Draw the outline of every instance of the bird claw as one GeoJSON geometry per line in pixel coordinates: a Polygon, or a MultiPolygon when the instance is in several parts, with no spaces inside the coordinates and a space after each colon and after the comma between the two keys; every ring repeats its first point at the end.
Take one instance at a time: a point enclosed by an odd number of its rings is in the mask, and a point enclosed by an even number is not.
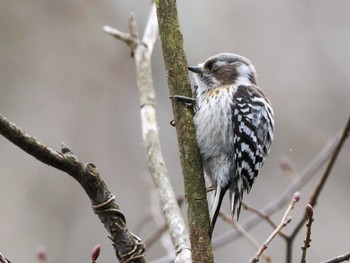
{"type": "Polygon", "coordinates": [[[185,105],[190,107],[194,107],[196,103],[196,100],[193,98],[185,96],[177,95],[173,95],[175,96],[171,96],[168,98],[172,99],[185,103],[185,105]]]}
{"type": "Polygon", "coordinates": [[[207,193],[213,191],[217,190],[216,189],[216,186],[214,185],[212,185],[208,187],[207,186],[206,191],[207,193]]]}
{"type": "MultiPolygon", "coordinates": [[[[193,98],[185,96],[177,95],[172,96],[168,97],[173,100],[176,100],[184,103],[186,106],[194,108],[196,104],[196,100],[193,98]]],[[[175,120],[171,120],[173,121],[170,121],[170,125],[174,127],[175,127],[175,120]]]]}

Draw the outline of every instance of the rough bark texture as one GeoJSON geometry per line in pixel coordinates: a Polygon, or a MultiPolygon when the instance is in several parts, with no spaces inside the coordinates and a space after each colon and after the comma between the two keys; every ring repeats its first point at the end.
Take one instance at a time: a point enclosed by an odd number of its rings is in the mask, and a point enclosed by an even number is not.
{"type": "MultiPolygon", "coordinates": [[[[187,202],[187,212],[189,224],[192,255],[193,262],[213,262],[213,258],[209,235],[209,223],[208,208],[201,160],[195,137],[195,132],[193,124],[193,110],[182,103],[174,100],[172,103],[174,117],[179,145],[180,157],[184,179],[186,200],[187,202]]],[[[191,89],[188,77],[187,64],[186,58],[183,49],[183,41],[178,20],[175,0],[156,0],[158,21],[163,53],[167,74],[168,84],[170,95],[176,95],[191,96],[191,89]]]]}
{"type": "Polygon", "coordinates": [[[120,262],[127,262],[141,263],[146,262],[143,256],[145,249],[142,241],[127,229],[125,217],[115,201],[115,196],[109,190],[103,179],[99,174],[94,164],[81,162],[71,151],[66,145],[63,145],[61,152],[57,152],[41,143],[35,138],[27,134],[14,124],[10,122],[0,114],[0,132],[3,136],[23,150],[45,164],[52,166],[67,173],[79,182],[84,189],[91,201],[93,210],[97,214],[109,233],[117,256],[120,262]]]}

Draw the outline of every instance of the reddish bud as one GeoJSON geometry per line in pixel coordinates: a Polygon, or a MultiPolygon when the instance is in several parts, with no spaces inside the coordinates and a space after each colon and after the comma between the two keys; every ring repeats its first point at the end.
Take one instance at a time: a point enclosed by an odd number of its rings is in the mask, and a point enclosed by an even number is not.
{"type": "Polygon", "coordinates": [[[300,192],[295,192],[293,196],[293,198],[294,202],[298,202],[300,199],[300,195],[301,197],[300,192]]]}
{"type": "Polygon", "coordinates": [[[313,218],[313,207],[309,204],[307,204],[306,207],[306,214],[309,220],[313,218]]]}
{"type": "Polygon", "coordinates": [[[101,248],[99,244],[95,246],[92,251],[92,257],[91,255],[92,262],[95,262],[97,259],[99,257],[101,248]]]}
{"type": "Polygon", "coordinates": [[[47,260],[47,254],[45,248],[43,246],[39,246],[37,249],[36,253],[37,257],[37,259],[41,262],[46,262],[47,260]]]}

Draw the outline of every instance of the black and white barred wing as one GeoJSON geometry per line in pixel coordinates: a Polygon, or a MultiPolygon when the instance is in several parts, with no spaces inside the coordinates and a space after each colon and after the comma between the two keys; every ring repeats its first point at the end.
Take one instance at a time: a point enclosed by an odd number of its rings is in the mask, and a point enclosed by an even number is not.
{"type": "Polygon", "coordinates": [[[242,197],[244,191],[249,192],[259,171],[263,164],[270,150],[274,132],[274,128],[273,111],[270,103],[260,89],[255,86],[239,86],[233,98],[233,112],[234,146],[234,155],[236,184],[233,184],[234,189],[230,189],[231,209],[233,215],[235,211],[237,202],[239,206],[237,210],[237,217],[239,215],[242,197]]]}

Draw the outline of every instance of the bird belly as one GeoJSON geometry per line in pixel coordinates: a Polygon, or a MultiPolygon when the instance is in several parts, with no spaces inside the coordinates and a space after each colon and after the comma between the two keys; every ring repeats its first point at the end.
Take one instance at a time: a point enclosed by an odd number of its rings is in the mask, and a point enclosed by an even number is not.
{"type": "Polygon", "coordinates": [[[233,88],[229,87],[224,88],[218,88],[204,94],[200,94],[197,98],[197,103],[198,109],[194,118],[194,121],[196,129],[197,142],[202,156],[205,170],[213,182],[217,182],[218,175],[224,179],[222,183],[226,184],[233,169],[232,168],[233,161],[232,161],[234,150],[232,112],[232,100],[233,88]]]}

